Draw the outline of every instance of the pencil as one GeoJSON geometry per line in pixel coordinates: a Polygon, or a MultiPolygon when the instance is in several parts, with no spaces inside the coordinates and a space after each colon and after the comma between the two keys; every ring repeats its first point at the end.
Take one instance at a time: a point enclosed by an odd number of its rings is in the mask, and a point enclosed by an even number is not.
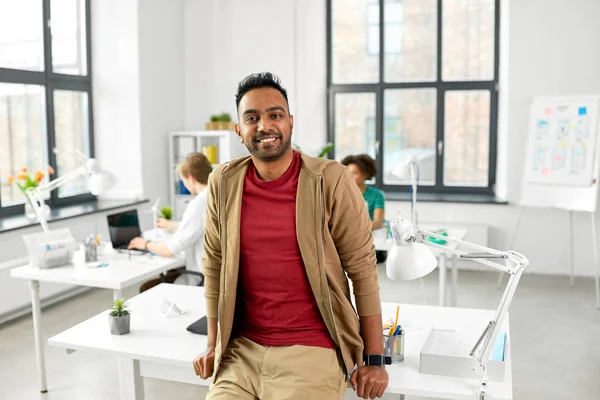
{"type": "Polygon", "coordinates": [[[395,330],[398,325],[398,321],[400,306],[397,306],[396,313],[395,321],[393,325],[390,329],[390,332],[395,332],[395,330]],[[393,327],[393,331],[392,329],[393,327]]]}

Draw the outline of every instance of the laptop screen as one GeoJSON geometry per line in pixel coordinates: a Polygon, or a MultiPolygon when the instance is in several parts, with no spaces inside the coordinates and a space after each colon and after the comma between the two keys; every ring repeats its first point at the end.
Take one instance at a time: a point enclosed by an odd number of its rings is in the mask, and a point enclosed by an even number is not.
{"type": "Polygon", "coordinates": [[[137,211],[138,210],[134,209],[123,212],[106,216],[107,218],[112,245],[114,249],[122,248],[126,248],[129,243],[133,238],[141,236],[141,233],[137,211]]]}

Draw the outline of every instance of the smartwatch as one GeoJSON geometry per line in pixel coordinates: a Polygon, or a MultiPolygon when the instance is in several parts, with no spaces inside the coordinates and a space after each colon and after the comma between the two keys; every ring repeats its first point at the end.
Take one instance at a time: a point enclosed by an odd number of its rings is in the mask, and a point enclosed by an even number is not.
{"type": "Polygon", "coordinates": [[[371,366],[380,367],[383,365],[391,365],[392,361],[391,356],[384,356],[380,354],[366,354],[364,357],[364,362],[365,366],[371,366]]]}

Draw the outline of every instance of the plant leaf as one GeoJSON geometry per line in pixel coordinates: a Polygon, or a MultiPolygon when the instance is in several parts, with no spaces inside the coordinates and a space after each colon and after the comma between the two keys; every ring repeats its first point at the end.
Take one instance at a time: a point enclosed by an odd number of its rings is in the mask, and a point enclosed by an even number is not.
{"type": "Polygon", "coordinates": [[[318,156],[318,158],[321,158],[328,154],[333,148],[333,143],[327,143],[321,150],[318,156]]]}

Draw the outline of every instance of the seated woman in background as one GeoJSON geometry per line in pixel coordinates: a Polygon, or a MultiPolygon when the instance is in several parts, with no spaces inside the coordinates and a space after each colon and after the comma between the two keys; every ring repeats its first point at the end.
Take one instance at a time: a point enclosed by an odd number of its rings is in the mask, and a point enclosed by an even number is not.
{"type": "MultiPolygon", "coordinates": [[[[368,154],[360,154],[358,155],[350,155],[344,158],[341,163],[349,168],[353,175],[355,182],[361,191],[364,199],[367,206],[368,212],[372,222],[372,230],[383,228],[384,216],[385,198],[384,193],[380,190],[365,184],[366,181],[372,179],[376,174],[376,163],[368,154]]],[[[378,264],[386,260],[387,255],[387,251],[376,251],[377,259],[378,264]]]]}
{"type": "MultiPolygon", "coordinates": [[[[175,224],[166,224],[162,221],[158,221],[157,226],[165,228],[173,228],[175,231],[171,239],[165,243],[148,241],[140,237],[132,239],[128,248],[133,249],[143,249],[164,257],[172,257],[184,251],[186,258],[186,265],[185,270],[201,273],[202,269],[202,259],[204,251],[203,244],[203,239],[205,228],[205,218],[207,202],[207,185],[208,177],[212,170],[212,165],[202,153],[189,153],[177,168],[184,185],[195,198],[189,202],[179,223],[175,224]]],[[[142,292],[162,282],[173,283],[182,274],[184,269],[177,269],[166,272],[166,276],[146,282],[139,290],[142,292]]],[[[191,276],[184,274],[188,284],[199,283],[204,280],[202,276],[191,276]]]]}

